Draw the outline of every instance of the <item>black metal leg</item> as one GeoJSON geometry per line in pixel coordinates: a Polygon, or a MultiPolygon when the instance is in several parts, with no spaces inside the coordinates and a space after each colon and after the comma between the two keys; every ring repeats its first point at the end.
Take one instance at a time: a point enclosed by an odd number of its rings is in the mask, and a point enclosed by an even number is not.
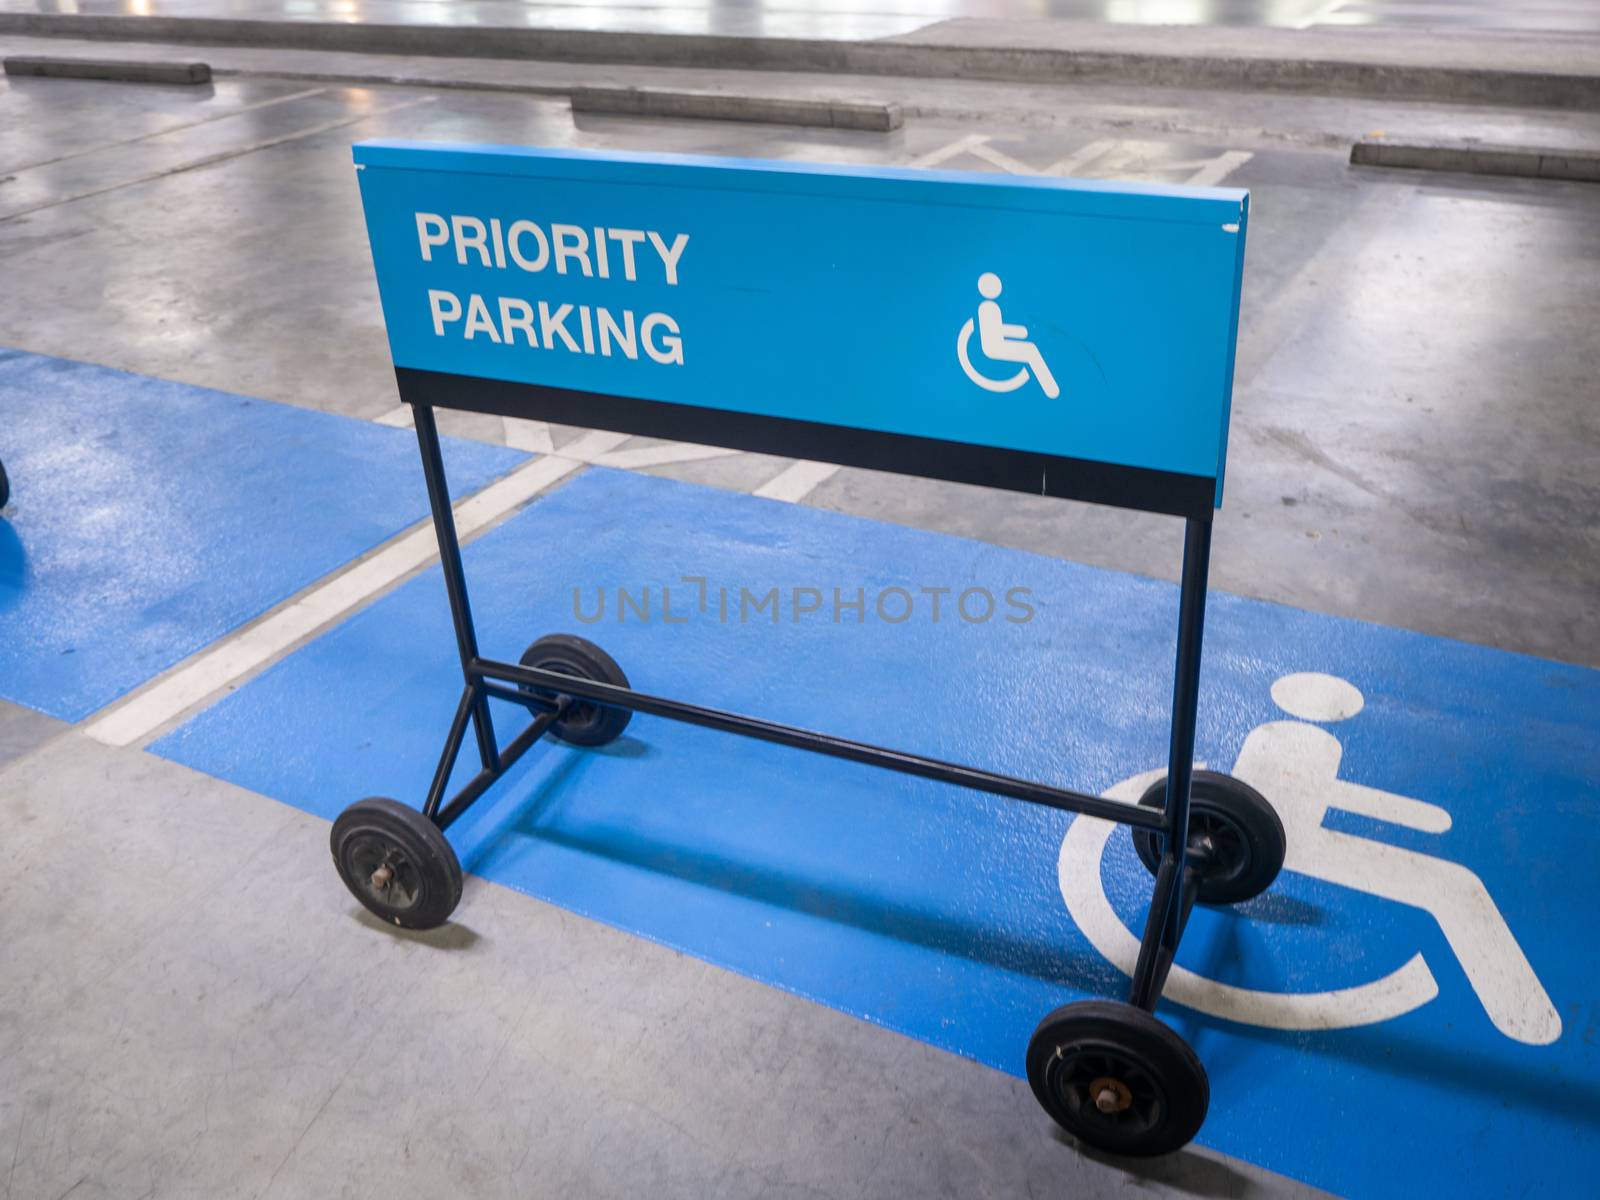
{"type": "Polygon", "coordinates": [[[442,808],[434,819],[441,830],[445,830],[497,780],[517,762],[562,716],[568,706],[564,703],[553,709],[539,713],[522,732],[507,747],[494,766],[485,768],[476,775],[442,808]]]}
{"type": "Polygon", "coordinates": [[[422,810],[442,830],[446,829],[566,713],[572,701],[563,697],[552,699],[502,688],[481,677],[475,631],[433,409],[424,405],[413,405],[418,440],[465,684],[422,810]],[[490,692],[530,709],[534,719],[503,751],[499,748],[488,706],[490,692]],[[474,727],[482,769],[446,803],[445,792],[456,764],[469,719],[474,727]]]}
{"type": "Polygon", "coordinates": [[[431,818],[435,817],[442,802],[445,789],[458,757],[467,722],[479,702],[477,688],[469,683],[463,691],[422,810],[425,815],[431,818]]]}
{"type": "Polygon", "coordinates": [[[457,536],[433,409],[425,405],[413,405],[415,426],[464,677],[473,694],[471,711],[481,763],[486,770],[495,767],[500,759],[486,696],[471,687],[474,682],[469,667],[478,657],[478,649],[457,536]]]}
{"type": "Polygon", "coordinates": [[[1195,902],[1198,891],[1200,873],[1192,863],[1184,868],[1182,887],[1174,888],[1170,881],[1176,877],[1172,868],[1173,858],[1164,857],[1159,870],[1136,965],[1129,1003],[1152,1011],[1162,992],[1186,924],[1195,902]]]}
{"type": "Polygon", "coordinates": [[[1172,855],[1164,855],[1157,872],[1129,997],[1129,1003],[1145,1009],[1152,1009],[1158,994],[1155,981],[1160,971],[1159,959],[1163,953],[1167,923],[1166,917],[1171,908],[1175,880],[1179,879],[1172,855]]]}
{"type": "Polygon", "coordinates": [[[1187,835],[1204,618],[1208,582],[1211,520],[1190,518],[1186,522],[1168,771],[1164,812],[1163,853],[1130,992],[1130,1003],[1149,1009],[1154,1007],[1194,901],[1198,880],[1187,864],[1187,835]]]}

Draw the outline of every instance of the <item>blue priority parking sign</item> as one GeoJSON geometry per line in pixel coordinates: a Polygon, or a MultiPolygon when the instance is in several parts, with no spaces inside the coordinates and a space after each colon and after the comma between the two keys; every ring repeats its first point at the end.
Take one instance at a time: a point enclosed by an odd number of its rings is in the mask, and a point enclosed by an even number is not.
{"type": "Polygon", "coordinates": [[[526,415],[1195,516],[1220,503],[1248,202],[1245,191],[636,154],[371,142],[354,150],[393,359],[407,400],[526,415]]]}

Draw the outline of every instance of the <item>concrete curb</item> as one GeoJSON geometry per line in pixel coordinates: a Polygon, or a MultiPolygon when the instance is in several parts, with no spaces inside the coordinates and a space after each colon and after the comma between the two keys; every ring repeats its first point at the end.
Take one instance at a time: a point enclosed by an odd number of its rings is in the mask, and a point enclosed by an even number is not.
{"type": "Polygon", "coordinates": [[[1600,110],[1600,73],[1537,70],[1528,65],[1504,68],[1458,62],[1359,61],[1344,57],[1305,57],[1307,44],[1280,38],[1265,50],[1242,56],[1206,47],[1186,52],[1092,47],[1090,34],[1068,30],[1085,45],[994,44],[952,41],[927,31],[887,40],[859,41],[476,27],[0,12],[0,34],[170,42],[440,57],[485,57],[709,69],[754,69],[1041,83],[1108,81],[1134,85],[1248,89],[1600,110]]]}
{"type": "Polygon", "coordinates": [[[819,100],[629,87],[579,87],[571,90],[571,106],[574,112],[751,122],[885,132],[900,128],[904,120],[899,104],[881,102],[819,100]]]}
{"type": "Polygon", "coordinates": [[[212,76],[208,63],[195,61],[174,62],[35,56],[10,56],[3,60],[5,74],[15,76],[30,76],[189,85],[209,83],[212,76]]]}
{"type": "Polygon", "coordinates": [[[1572,181],[1600,182],[1600,151],[1491,145],[1466,141],[1446,142],[1400,142],[1384,137],[1368,137],[1351,145],[1350,164],[1572,181]]]}

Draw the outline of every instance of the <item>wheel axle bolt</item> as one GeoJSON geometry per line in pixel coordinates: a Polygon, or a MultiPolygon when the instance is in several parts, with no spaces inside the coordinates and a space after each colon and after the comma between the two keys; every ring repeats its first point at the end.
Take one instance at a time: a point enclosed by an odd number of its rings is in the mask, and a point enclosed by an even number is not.
{"type": "Polygon", "coordinates": [[[391,883],[394,877],[394,870],[389,864],[384,864],[374,871],[369,880],[375,889],[384,889],[391,883]]]}
{"type": "Polygon", "coordinates": [[[1126,1111],[1132,1105],[1132,1092],[1121,1080],[1109,1077],[1100,1077],[1091,1083],[1088,1094],[1092,1102],[1101,1113],[1110,1115],[1126,1111]]]}

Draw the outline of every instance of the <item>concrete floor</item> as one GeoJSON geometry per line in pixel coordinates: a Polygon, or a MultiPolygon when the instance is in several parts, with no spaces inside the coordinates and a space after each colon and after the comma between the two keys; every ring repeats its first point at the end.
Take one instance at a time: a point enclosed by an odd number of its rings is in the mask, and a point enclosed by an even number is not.
{"type": "Polygon", "coordinates": [[[474,26],[785,37],[869,38],[902,34],[951,18],[1018,19],[1043,18],[1150,25],[1211,25],[1233,27],[1434,29],[1477,32],[1600,33],[1600,13],[1584,0],[1547,0],[1533,5],[1500,0],[1197,0],[827,0],[826,4],[796,0],[343,0],[234,0],[226,5],[193,0],[0,0],[0,12],[71,13],[161,17],[214,17],[420,25],[447,27],[474,26]]]}
{"type": "Polygon", "coordinates": [[[64,723],[29,709],[0,700],[0,770],[16,759],[22,758],[67,728],[64,723]]]}
{"type": "MultiPolygon", "coordinates": [[[[0,989],[0,1153],[8,1196],[685,1195],[1073,1195],[1121,1190],[1207,1196],[1300,1195],[1307,1189],[1197,1149],[1130,1170],[1086,1157],[1058,1139],[1020,1082],[495,887],[470,880],[463,922],[422,937],[380,935],[327,869],[324,822],[134,750],[113,750],[33,713],[0,705],[0,943],[8,947],[0,989]]],[[[1226,506],[1218,528],[1214,584],[1239,593],[1600,666],[1600,488],[1592,381],[1600,372],[1600,206],[1592,187],[1353,171],[1331,145],[1208,142],[1136,124],[1080,170],[1181,180],[1237,151],[1228,180],[1255,192],[1226,506]]],[[[1102,138],[1058,121],[915,122],[891,137],[610,119],[576,123],[563,103],[508,96],[240,80],[195,90],[15,79],[0,85],[0,343],[374,419],[396,405],[349,159],[352,139],[381,136],[629,147],[884,162],[922,161],[961,144],[947,166],[1047,168],[1102,138]]],[[[804,502],[1124,569],[1173,576],[1179,539],[1171,521],[843,470],[802,493],[804,502]]],[[[769,486],[794,464],[742,455],[644,468],[743,491],[769,486]]],[[[450,431],[500,441],[502,422],[453,419],[450,431]]]]}

